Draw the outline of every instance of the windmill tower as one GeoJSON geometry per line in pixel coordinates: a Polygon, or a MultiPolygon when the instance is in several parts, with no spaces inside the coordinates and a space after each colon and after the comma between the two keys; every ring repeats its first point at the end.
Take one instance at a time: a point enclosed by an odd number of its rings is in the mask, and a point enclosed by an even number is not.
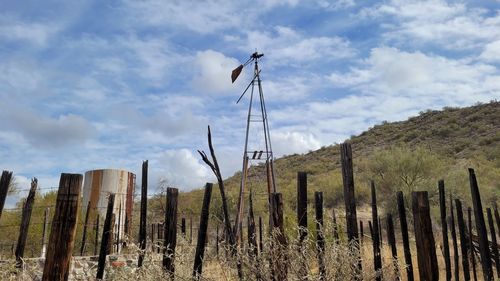
{"type": "Polygon", "coordinates": [[[239,196],[237,208],[238,210],[236,217],[234,230],[236,239],[240,234],[239,224],[242,219],[244,206],[243,199],[245,190],[248,184],[248,173],[251,162],[265,163],[268,200],[269,203],[271,194],[277,192],[276,188],[273,164],[273,154],[267,114],[265,102],[260,75],[260,71],[258,62],[265,55],[255,51],[245,63],[233,70],[231,76],[233,84],[244,67],[254,62],[254,67],[253,78],[239,98],[236,103],[239,103],[248,90],[250,90],[249,104],[247,117],[246,128],[245,141],[242,160],[242,169],[239,196]],[[260,130],[260,144],[258,148],[249,146],[249,138],[251,131],[260,130]]]}

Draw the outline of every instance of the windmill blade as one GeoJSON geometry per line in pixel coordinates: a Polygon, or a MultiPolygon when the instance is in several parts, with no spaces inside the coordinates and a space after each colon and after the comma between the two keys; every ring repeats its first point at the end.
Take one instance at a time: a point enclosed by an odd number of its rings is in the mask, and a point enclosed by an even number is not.
{"type": "Polygon", "coordinates": [[[232,82],[233,84],[238,77],[242,71],[244,66],[242,65],[239,66],[232,71],[231,76],[232,82]]]}

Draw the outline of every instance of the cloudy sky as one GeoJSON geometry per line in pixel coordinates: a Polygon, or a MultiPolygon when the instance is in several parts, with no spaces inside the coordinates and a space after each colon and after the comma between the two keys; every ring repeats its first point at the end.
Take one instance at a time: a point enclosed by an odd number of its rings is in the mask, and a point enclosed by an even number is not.
{"type": "Polygon", "coordinates": [[[251,68],[233,85],[230,80],[230,71],[257,49],[265,55],[260,65],[275,155],[307,152],[345,139],[383,121],[403,120],[425,109],[439,109],[445,106],[465,106],[500,98],[500,1],[404,1],[313,0],[193,1],[132,0],[88,1],[26,1],[2,0],[0,8],[0,168],[14,171],[20,183],[27,186],[27,179],[36,176],[43,187],[57,186],[60,172],[82,173],[95,168],[123,168],[139,173],[142,160],[149,159],[152,185],[162,177],[185,191],[215,180],[196,154],[196,149],[206,149],[206,125],[211,125],[224,176],[230,176],[240,168],[248,99],[236,105],[236,100],[250,79],[251,68]]]}

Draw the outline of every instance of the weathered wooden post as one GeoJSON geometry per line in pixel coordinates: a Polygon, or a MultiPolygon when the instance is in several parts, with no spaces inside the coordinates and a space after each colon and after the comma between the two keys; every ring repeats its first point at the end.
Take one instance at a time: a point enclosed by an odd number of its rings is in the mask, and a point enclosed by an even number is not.
{"type": "Polygon", "coordinates": [[[348,239],[351,245],[356,245],[354,250],[358,253],[358,259],[357,270],[355,279],[360,279],[362,267],[361,262],[361,258],[359,254],[360,249],[359,246],[359,242],[357,225],[356,202],[355,196],[354,181],[353,170],[352,155],[352,151],[350,143],[344,143],[340,145],[341,160],[343,184],[346,215],[346,227],[348,239]]]}
{"type": "Polygon", "coordinates": [[[163,223],[157,223],[157,247],[157,253],[160,253],[162,248],[163,240],[163,223]]]}
{"type": "Polygon", "coordinates": [[[248,237],[249,253],[251,257],[257,257],[258,255],[258,250],[256,232],[256,227],[254,215],[253,204],[253,197],[252,192],[250,192],[249,199],[249,214],[247,218],[247,233],[248,237]]]}
{"type": "MultiPolygon", "coordinates": [[[[498,207],[495,203],[494,208],[494,210],[495,218],[497,226],[497,229],[500,233],[500,215],[498,209],[498,207]]],[[[499,266],[500,268],[500,265],[499,266]]]]}
{"type": "Polygon", "coordinates": [[[379,215],[378,219],[378,223],[379,235],[380,242],[379,244],[382,249],[383,245],[383,233],[381,219],[379,215]]]}
{"type": "Polygon", "coordinates": [[[21,223],[20,228],[16,249],[15,251],[16,261],[18,267],[22,267],[23,263],[24,251],[26,243],[27,235],[28,235],[29,227],[33,205],[35,199],[36,189],[38,184],[38,180],[34,177],[31,182],[31,187],[27,198],[24,204],[22,211],[21,223]]]}
{"type": "Polygon", "coordinates": [[[500,268],[500,262],[498,250],[498,246],[497,241],[495,228],[493,220],[492,212],[490,208],[487,208],[487,215],[490,232],[492,244],[491,250],[492,252],[492,257],[495,262],[495,264],[497,272],[497,277],[500,278],[500,271],[499,266],[500,268]]]}
{"type": "Polygon", "coordinates": [[[287,263],[288,262],[286,254],[284,250],[287,246],[288,243],[284,232],[283,215],[283,199],[281,193],[271,193],[271,205],[272,209],[271,218],[272,225],[270,226],[270,230],[273,238],[272,245],[273,249],[271,251],[274,255],[271,260],[271,269],[273,280],[287,280],[287,276],[288,272],[287,263]]]}
{"type": "Polygon", "coordinates": [[[97,255],[99,242],[98,240],[99,234],[99,221],[100,215],[98,214],[96,218],[95,227],[94,250],[94,256],[96,256],[97,255]]]}
{"type": "Polygon", "coordinates": [[[394,269],[396,277],[396,280],[400,280],[399,265],[398,267],[397,249],[396,240],[394,230],[394,226],[393,219],[391,214],[388,214],[387,217],[387,224],[386,222],[387,228],[387,236],[389,245],[391,248],[391,252],[393,260],[394,269]]]}
{"type": "Polygon", "coordinates": [[[469,281],[470,279],[469,265],[468,256],[467,242],[465,224],[462,207],[461,201],[459,199],[455,199],[455,205],[457,213],[457,217],[460,240],[462,257],[462,263],[464,278],[464,280],[469,281]]]}
{"type": "Polygon", "coordinates": [[[364,239],[364,230],[363,221],[361,220],[359,220],[359,228],[360,234],[359,232],[360,238],[360,242],[363,243],[364,239]]]}
{"type": "Polygon", "coordinates": [[[181,233],[183,238],[186,239],[186,222],[185,217],[182,217],[181,220],[181,233]]]}
{"type": "Polygon", "coordinates": [[[81,174],[70,174],[62,173],[60,179],[58,193],[51,229],[42,278],[43,281],[67,280],[69,276],[69,272],[72,253],[74,245],[74,241],[78,216],[80,205],[80,194],[83,177],[81,174]]]}
{"type": "Polygon", "coordinates": [[[368,221],[370,234],[370,236],[373,240],[374,235],[372,222],[370,221],[368,221]]]}
{"type": "Polygon", "coordinates": [[[86,240],[87,228],[89,216],[90,208],[90,200],[87,205],[85,217],[83,233],[81,246],[80,251],[80,256],[82,256],[84,255],[86,240]]]}
{"type": "Polygon", "coordinates": [[[491,258],[488,245],[488,238],[481,200],[480,198],[480,194],[474,170],[470,168],[468,168],[471,191],[472,201],[474,210],[474,214],[479,243],[480,254],[481,258],[481,263],[483,271],[484,280],[489,281],[493,280],[493,274],[491,258]]]}
{"type": "Polygon", "coordinates": [[[200,218],[200,223],[198,231],[198,235],[197,244],[194,263],[193,272],[193,278],[196,280],[200,280],[202,272],[202,266],[205,248],[208,224],[209,212],[209,208],[213,184],[211,183],[207,183],[205,189],[203,203],[200,218]]]}
{"type": "Polygon", "coordinates": [[[372,212],[373,230],[372,242],[373,242],[374,268],[376,272],[376,280],[378,281],[382,280],[382,271],[381,273],[382,263],[380,245],[380,240],[379,235],[382,232],[379,230],[378,217],[377,203],[375,185],[373,179],[371,182],[372,212]]]}
{"type": "Polygon", "coordinates": [[[448,232],[446,217],[446,204],[445,191],[444,180],[439,180],[438,185],[439,192],[440,212],[441,223],[442,227],[443,247],[443,254],[445,263],[446,275],[446,279],[447,281],[451,280],[451,264],[449,247],[448,232]]]}
{"type": "Polygon", "coordinates": [[[315,192],[315,204],[316,226],[317,234],[316,241],[318,254],[319,276],[319,280],[326,280],[326,269],[324,257],[325,253],[325,245],[323,227],[323,192],[315,192]]]}
{"type": "Polygon", "coordinates": [[[264,252],[263,239],[263,231],[262,218],[263,217],[259,216],[259,252],[262,256],[263,250],[264,252]]]}
{"type": "Polygon", "coordinates": [[[45,258],[46,254],[46,235],[48,228],[48,222],[49,210],[48,206],[45,210],[44,215],[44,221],[42,231],[42,248],[41,257],[44,258],[45,258]]]}
{"type": "Polygon", "coordinates": [[[427,191],[421,192],[412,192],[412,207],[414,219],[414,227],[417,250],[417,257],[419,270],[420,281],[434,281],[439,280],[439,271],[435,249],[435,245],[430,214],[430,210],[427,191]]]}
{"type": "Polygon", "coordinates": [[[146,248],[147,242],[147,200],[148,178],[148,160],[144,160],[142,164],[142,168],[141,191],[141,207],[140,214],[139,237],[139,245],[140,251],[138,259],[138,267],[142,267],[146,248]]]}
{"type": "Polygon", "coordinates": [[[299,236],[298,246],[299,252],[300,257],[302,261],[300,264],[299,275],[300,280],[308,280],[308,275],[306,258],[305,253],[304,241],[306,238],[308,233],[307,224],[307,172],[297,172],[297,217],[299,236]]]}
{"type": "Polygon", "coordinates": [[[453,254],[454,260],[454,266],[455,280],[459,281],[459,271],[460,273],[459,264],[459,256],[457,238],[456,233],[455,222],[455,218],[452,199],[450,194],[450,225],[451,231],[452,243],[454,251],[454,256],[453,254]]]}
{"type": "Polygon", "coordinates": [[[10,171],[6,171],[4,170],[0,179],[0,217],[1,219],[3,209],[8,191],[9,187],[12,177],[12,172],[10,171]]]}
{"type": "Polygon", "coordinates": [[[469,247],[471,254],[471,258],[473,274],[474,281],[477,281],[476,262],[475,261],[475,252],[472,237],[472,227],[473,229],[472,220],[472,210],[469,206],[468,211],[468,215],[469,235],[469,247]]]}
{"type": "Polygon", "coordinates": [[[404,251],[405,260],[407,276],[407,281],[412,281],[414,280],[412,260],[410,247],[409,242],[408,227],[407,225],[406,212],[403,195],[402,191],[397,191],[397,199],[398,211],[400,222],[404,251]]]}
{"type": "Polygon", "coordinates": [[[192,242],[193,231],[192,224],[193,226],[192,221],[192,215],[190,215],[190,226],[189,224],[190,232],[189,243],[191,246],[192,242]]]}
{"type": "Polygon", "coordinates": [[[105,266],[106,262],[106,257],[109,249],[108,245],[112,239],[112,224],[113,210],[115,198],[115,194],[109,194],[108,202],[106,214],[101,241],[100,251],[99,255],[97,272],[96,279],[101,280],[103,279],[105,266]]]}
{"type": "Polygon", "coordinates": [[[169,187],[167,188],[166,203],[165,222],[164,239],[163,262],[163,266],[169,276],[172,281],[173,279],[175,270],[174,266],[175,254],[177,231],[177,211],[178,193],[178,189],[169,187]]]}

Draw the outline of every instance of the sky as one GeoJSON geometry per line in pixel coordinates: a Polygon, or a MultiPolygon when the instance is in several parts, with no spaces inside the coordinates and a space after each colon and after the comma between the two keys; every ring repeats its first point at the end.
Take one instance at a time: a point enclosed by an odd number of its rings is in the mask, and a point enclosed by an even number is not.
{"type": "Polygon", "coordinates": [[[0,169],[13,171],[21,188],[29,188],[29,178],[38,177],[41,187],[57,187],[60,173],[83,173],[88,170],[103,168],[123,168],[136,173],[139,182],[142,161],[148,159],[150,171],[149,182],[153,192],[160,178],[183,191],[198,188],[216,179],[197,154],[196,149],[207,150],[207,125],[211,125],[214,144],[224,177],[230,176],[240,169],[245,133],[248,95],[237,105],[237,99],[251,79],[252,69],[248,67],[234,85],[230,79],[230,72],[257,50],[265,55],[259,63],[275,156],[303,153],[342,141],[384,121],[400,121],[428,109],[440,109],[446,106],[467,106],[500,98],[500,1],[405,1],[310,0],[196,1],[185,0],[35,1],[0,0],[0,169]]]}

